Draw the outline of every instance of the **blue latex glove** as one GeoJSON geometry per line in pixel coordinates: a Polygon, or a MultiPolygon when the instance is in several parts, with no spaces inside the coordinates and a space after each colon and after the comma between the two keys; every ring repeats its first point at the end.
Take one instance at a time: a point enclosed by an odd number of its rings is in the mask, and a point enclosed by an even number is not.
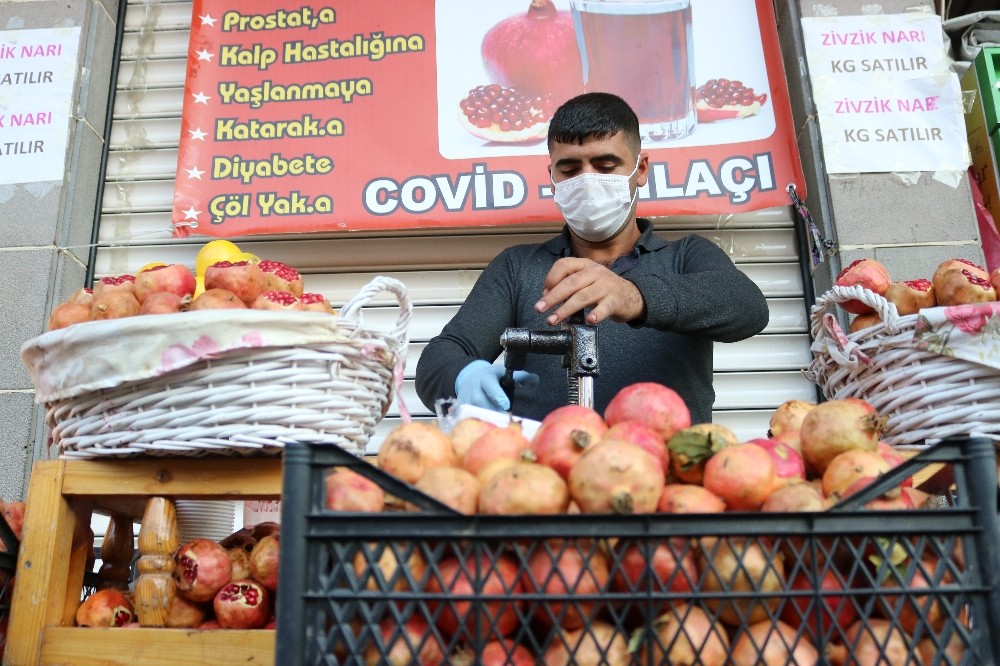
{"type": "MultiPolygon", "coordinates": [[[[487,409],[506,412],[510,409],[510,401],[500,385],[499,381],[504,373],[504,369],[493,365],[482,359],[471,362],[462,369],[456,378],[455,387],[457,398],[460,403],[468,404],[487,409]]],[[[537,375],[524,371],[515,371],[512,376],[516,384],[520,386],[534,385],[538,383],[539,379],[537,375]]]]}

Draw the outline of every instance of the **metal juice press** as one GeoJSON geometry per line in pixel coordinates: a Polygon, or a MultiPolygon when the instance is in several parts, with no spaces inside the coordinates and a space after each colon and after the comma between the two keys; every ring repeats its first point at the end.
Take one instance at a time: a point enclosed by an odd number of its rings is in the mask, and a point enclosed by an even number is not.
{"type": "Polygon", "coordinates": [[[524,370],[528,353],[534,353],[563,356],[563,366],[567,371],[567,391],[568,403],[594,408],[593,380],[599,373],[597,346],[597,327],[585,323],[583,311],[573,315],[562,323],[559,330],[532,330],[521,328],[507,328],[501,337],[500,343],[505,350],[505,372],[499,383],[512,402],[514,387],[513,373],[517,370],[524,370]]]}

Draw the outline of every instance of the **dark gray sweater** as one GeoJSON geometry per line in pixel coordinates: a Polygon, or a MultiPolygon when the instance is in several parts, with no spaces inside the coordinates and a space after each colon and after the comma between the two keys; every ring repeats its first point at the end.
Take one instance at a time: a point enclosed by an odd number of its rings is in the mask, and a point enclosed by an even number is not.
{"type": "MultiPolygon", "coordinates": [[[[765,298],[757,286],[715,244],[695,234],[670,243],[654,235],[649,220],[637,219],[642,234],[631,254],[618,258],[612,270],[635,284],[645,299],[647,313],[643,322],[617,323],[607,320],[598,325],[598,356],[601,372],[594,380],[594,407],[601,413],[618,390],[631,383],[648,381],[670,386],[684,398],[691,412],[692,423],[710,422],[715,395],[713,388],[713,341],[734,342],[753,336],[767,326],[769,315],[765,298]]],[[[557,259],[570,255],[569,230],[564,228],[561,235],[543,244],[521,245],[505,249],[488,265],[457,313],[421,354],[416,372],[416,389],[423,403],[431,409],[438,398],[455,396],[455,379],[462,368],[474,359],[495,360],[501,353],[500,337],[508,327],[555,331],[533,307],[540,297],[545,276],[557,259]]],[[[559,355],[528,354],[526,370],[540,375],[539,385],[515,388],[511,409],[515,415],[538,420],[566,401],[566,373],[559,355]]]]}

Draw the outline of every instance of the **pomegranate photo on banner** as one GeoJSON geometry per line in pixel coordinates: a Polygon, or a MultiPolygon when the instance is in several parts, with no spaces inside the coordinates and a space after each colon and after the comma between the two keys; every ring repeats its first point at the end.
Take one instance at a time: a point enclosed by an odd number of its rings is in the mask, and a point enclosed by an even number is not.
{"type": "Polygon", "coordinates": [[[562,102],[583,92],[604,91],[622,96],[638,112],[645,149],[703,146],[766,139],[777,130],[755,0],[506,0],[488,3],[470,3],[465,0],[436,0],[439,134],[441,156],[452,159],[497,155],[545,155],[548,118],[562,102]]]}
{"type": "Polygon", "coordinates": [[[803,199],[805,191],[771,0],[411,0],[303,0],[290,4],[281,0],[193,0],[171,224],[177,237],[199,234],[226,238],[255,234],[551,224],[557,216],[547,169],[546,135],[553,111],[570,97],[593,89],[620,94],[636,110],[650,161],[650,178],[639,194],[639,212],[645,216],[737,213],[790,204],[785,187],[792,182],[803,199]]]}

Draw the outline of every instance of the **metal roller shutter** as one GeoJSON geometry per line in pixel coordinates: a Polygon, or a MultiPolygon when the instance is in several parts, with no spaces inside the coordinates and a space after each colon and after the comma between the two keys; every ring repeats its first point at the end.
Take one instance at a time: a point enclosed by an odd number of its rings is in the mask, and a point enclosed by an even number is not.
{"type": "MultiPolygon", "coordinates": [[[[170,219],[192,4],[184,1],[151,3],[132,0],[127,7],[94,269],[95,277],[132,271],[151,261],[193,263],[196,247],[208,239],[196,237],[184,240],[172,238],[170,219]]],[[[555,219],[550,226],[530,228],[408,231],[395,233],[312,234],[307,236],[261,236],[236,239],[242,249],[295,266],[304,274],[308,290],[322,292],[338,306],[376,274],[391,275],[406,284],[414,305],[403,398],[416,419],[432,416],[420,403],[413,388],[413,374],[421,350],[458,308],[485,264],[505,246],[547,238],[560,228],[555,219]]],[[[731,427],[743,438],[764,436],[772,409],[788,398],[815,400],[815,389],[799,372],[809,361],[808,326],[794,219],[791,208],[778,208],[737,215],[656,219],[657,231],[669,238],[697,232],[719,245],[762,288],[771,309],[770,323],[763,333],[745,342],[715,345],[716,421],[731,427]]],[[[388,296],[365,310],[365,324],[385,328],[395,321],[396,309],[388,296]]],[[[400,421],[395,403],[378,429],[371,448],[375,450],[385,433],[400,421]]]]}

